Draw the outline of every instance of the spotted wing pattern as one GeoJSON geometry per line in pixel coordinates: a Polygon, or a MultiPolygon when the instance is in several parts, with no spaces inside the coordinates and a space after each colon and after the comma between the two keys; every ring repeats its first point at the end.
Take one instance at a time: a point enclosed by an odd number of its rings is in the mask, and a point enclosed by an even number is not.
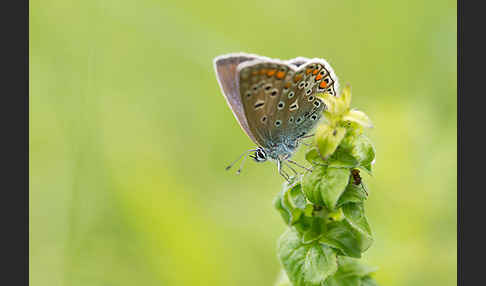
{"type": "Polygon", "coordinates": [[[243,107],[248,123],[250,131],[254,134],[257,142],[260,146],[269,148],[285,141],[293,141],[309,132],[316,124],[320,118],[325,105],[315,94],[325,92],[335,95],[335,76],[329,66],[323,61],[318,59],[308,60],[304,58],[298,58],[299,68],[291,62],[260,60],[249,61],[241,64],[238,67],[240,95],[243,107]]]}

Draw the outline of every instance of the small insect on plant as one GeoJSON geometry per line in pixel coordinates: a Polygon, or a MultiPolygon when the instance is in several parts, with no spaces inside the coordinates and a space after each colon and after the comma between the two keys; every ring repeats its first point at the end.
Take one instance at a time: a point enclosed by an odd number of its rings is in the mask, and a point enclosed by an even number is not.
{"type": "Polygon", "coordinates": [[[314,136],[307,134],[316,126],[326,107],[325,103],[316,94],[325,93],[335,96],[338,90],[338,83],[337,78],[333,70],[326,60],[317,58],[311,59],[300,57],[285,61],[244,53],[217,56],[214,60],[214,66],[218,82],[230,108],[241,127],[251,140],[257,145],[254,149],[248,150],[226,168],[228,170],[245,156],[236,173],[240,173],[246,158],[250,157],[256,162],[264,162],[270,159],[276,162],[279,174],[290,182],[291,176],[282,168],[286,166],[295,176],[299,173],[289,164],[305,169],[309,169],[290,159],[303,139],[314,136]]]}
{"type": "Polygon", "coordinates": [[[362,182],[362,179],[360,175],[360,171],[357,169],[352,169],[351,172],[352,178],[353,176],[354,184],[357,185],[361,185],[362,188],[366,195],[368,196],[368,193],[362,182]]]}

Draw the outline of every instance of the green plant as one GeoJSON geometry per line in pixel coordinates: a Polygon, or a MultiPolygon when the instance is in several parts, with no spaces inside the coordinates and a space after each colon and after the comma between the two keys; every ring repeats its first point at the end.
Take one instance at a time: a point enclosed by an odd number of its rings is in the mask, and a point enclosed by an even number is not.
{"type": "Polygon", "coordinates": [[[274,201],[274,205],[289,228],[280,238],[278,244],[278,254],[284,270],[276,285],[281,286],[285,285],[302,286],[313,285],[330,286],[366,286],[377,285],[370,275],[377,269],[359,263],[358,258],[371,246],[373,239],[370,227],[364,211],[364,205],[369,193],[359,174],[359,169],[371,174],[375,156],[375,150],[369,139],[363,133],[363,128],[373,126],[367,115],[360,111],[349,108],[351,100],[350,86],[346,86],[340,97],[333,97],[326,94],[320,95],[327,107],[324,113],[327,122],[318,126],[312,146],[306,154],[306,159],[312,166],[312,172],[308,171],[289,183],[285,182],[283,188],[274,201]]]}

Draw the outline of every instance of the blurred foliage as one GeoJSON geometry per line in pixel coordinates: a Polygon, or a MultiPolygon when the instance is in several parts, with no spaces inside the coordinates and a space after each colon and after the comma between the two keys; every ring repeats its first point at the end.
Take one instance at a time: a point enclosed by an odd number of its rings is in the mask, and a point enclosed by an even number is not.
{"type": "MultiPolygon", "coordinates": [[[[456,1],[257,1],[155,1],[151,0],[105,1],[33,0],[30,4],[30,285],[272,285],[280,269],[275,242],[285,228],[271,204],[282,179],[272,163],[258,165],[248,163],[240,176],[223,171],[226,164],[253,145],[238,125],[219,90],[212,66],[212,58],[223,53],[242,51],[285,59],[300,56],[326,58],[334,68],[342,84],[351,83],[353,87],[353,104],[368,114],[376,127],[369,134],[378,152],[372,180],[364,178],[373,192],[367,203],[368,218],[373,224],[375,243],[363,257],[367,264],[381,266],[375,277],[379,285],[456,285],[456,119],[456,1]]],[[[297,161],[304,162],[305,147],[296,154],[297,161]]]]}

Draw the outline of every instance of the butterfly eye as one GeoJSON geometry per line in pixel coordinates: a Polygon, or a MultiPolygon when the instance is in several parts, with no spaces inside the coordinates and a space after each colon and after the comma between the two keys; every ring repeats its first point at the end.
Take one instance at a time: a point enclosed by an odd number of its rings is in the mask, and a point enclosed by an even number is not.
{"type": "Polygon", "coordinates": [[[271,96],[276,96],[278,94],[278,90],[277,89],[273,89],[270,93],[271,96]]]}
{"type": "Polygon", "coordinates": [[[305,82],[303,81],[301,81],[298,86],[299,90],[300,89],[304,88],[305,82]]]}
{"type": "Polygon", "coordinates": [[[266,154],[262,149],[258,149],[255,153],[253,157],[255,161],[260,162],[266,161],[267,160],[266,155],[266,154]]]}
{"type": "Polygon", "coordinates": [[[307,88],[309,87],[310,83],[309,82],[305,82],[305,83],[304,87],[307,88]]]}
{"type": "Polygon", "coordinates": [[[277,106],[278,109],[281,110],[284,108],[285,104],[283,101],[280,101],[277,106]]]}
{"type": "Polygon", "coordinates": [[[298,119],[297,117],[296,124],[299,124],[303,121],[303,117],[299,117],[298,119]]]}
{"type": "Polygon", "coordinates": [[[265,116],[264,115],[261,119],[261,122],[264,123],[267,121],[267,117],[265,116]]]}
{"type": "Polygon", "coordinates": [[[289,119],[289,123],[293,123],[294,122],[294,118],[292,115],[289,119]]]}
{"type": "Polygon", "coordinates": [[[276,120],[275,122],[275,126],[278,127],[280,126],[282,122],[280,121],[282,120],[276,120]]]}
{"type": "MultiPolygon", "coordinates": [[[[307,89],[306,91],[306,95],[310,95],[312,93],[312,89],[307,89]]],[[[310,99],[310,101],[311,101],[311,100],[310,99]]]]}
{"type": "Polygon", "coordinates": [[[320,100],[316,100],[314,103],[315,106],[318,107],[319,107],[321,103],[320,100]]]}
{"type": "Polygon", "coordinates": [[[309,118],[314,121],[315,120],[317,119],[317,114],[314,114],[309,118]]]}
{"type": "Polygon", "coordinates": [[[313,101],[315,97],[312,95],[310,97],[309,95],[308,101],[313,101]]]}
{"type": "Polygon", "coordinates": [[[290,93],[289,91],[288,98],[290,99],[294,97],[295,94],[292,90],[290,93]]]}

